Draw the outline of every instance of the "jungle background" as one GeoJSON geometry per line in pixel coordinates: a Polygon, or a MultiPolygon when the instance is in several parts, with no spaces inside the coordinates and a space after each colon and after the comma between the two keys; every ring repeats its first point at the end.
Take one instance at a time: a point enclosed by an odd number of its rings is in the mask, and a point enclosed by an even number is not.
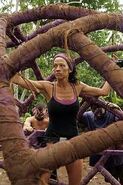
{"type": "MultiPolygon", "coordinates": [[[[67,0],[15,0],[0,0],[0,13],[7,13],[11,14],[11,13],[19,11],[23,11],[34,7],[38,7],[38,5],[42,6],[47,5],[53,3],[53,4],[58,3],[64,3],[75,6],[79,7],[83,7],[103,12],[117,12],[122,13],[122,7],[123,9],[122,5],[121,7],[118,0],[81,0],[79,1],[67,0]]],[[[119,44],[123,42],[123,34],[117,31],[101,30],[100,31],[96,31],[87,35],[99,46],[102,47],[119,44]]],[[[92,86],[98,86],[98,87],[102,85],[104,80],[103,79],[99,74],[84,61],[78,65],[77,64],[78,79],[92,86]]],[[[38,60],[38,64],[41,69],[41,72],[44,78],[51,74],[52,60],[54,56],[57,52],[61,51],[61,49],[55,48],[52,49],[52,50],[43,55],[39,58],[36,60],[38,60]]],[[[35,21],[37,22],[26,23],[21,25],[21,29],[24,35],[28,35],[27,36],[40,27],[44,25],[50,21],[46,19],[45,20],[35,21]]],[[[17,86],[18,85],[14,85],[14,96],[21,101],[24,101],[30,94],[30,92],[17,86]]],[[[123,100],[115,93],[117,92],[112,91],[108,97],[104,98],[109,101],[117,104],[121,107],[123,107],[123,100]]],[[[31,109],[39,102],[45,102],[44,98],[40,96],[37,96],[36,98],[29,107],[28,112],[27,112],[21,116],[22,121],[23,123],[27,116],[31,115],[31,109]]],[[[6,176],[5,171],[1,170],[0,171],[0,185],[9,185],[10,183],[7,177],[6,176]]],[[[22,72],[23,74],[26,78],[35,79],[35,76],[32,69],[30,68],[31,69],[27,69],[22,72]]],[[[93,179],[93,181],[89,183],[91,184],[105,184],[104,180],[103,180],[102,176],[97,176],[97,177],[93,179]]],[[[123,59],[123,55],[122,51],[118,51],[116,52],[112,52],[108,53],[108,54],[111,58],[114,53],[117,58],[118,59],[123,59]]],[[[88,159],[84,159],[84,170],[83,174],[85,175],[89,169],[88,164],[88,159]]],[[[66,180],[64,169],[61,169],[61,171],[59,171],[60,178],[66,180]]],[[[75,54],[71,52],[72,57],[77,57],[77,54],[75,54]]],[[[8,48],[7,51],[8,52],[12,51],[12,48],[8,48]]],[[[2,154],[1,157],[2,159],[2,154]]]]}

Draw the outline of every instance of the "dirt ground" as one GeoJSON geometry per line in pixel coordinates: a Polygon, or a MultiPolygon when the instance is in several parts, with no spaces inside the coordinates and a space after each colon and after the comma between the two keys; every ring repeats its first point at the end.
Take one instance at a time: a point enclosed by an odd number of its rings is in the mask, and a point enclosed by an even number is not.
{"type": "MultiPolygon", "coordinates": [[[[103,176],[101,174],[97,174],[88,184],[89,185],[107,185],[110,183],[106,183],[104,180],[103,176]]],[[[0,169],[0,185],[11,185],[11,184],[7,176],[5,171],[2,169],[0,169]]],[[[67,183],[67,176],[66,171],[64,167],[62,167],[58,169],[58,176],[60,180],[61,181],[67,183]]],[[[88,158],[86,158],[85,160],[84,158],[83,165],[83,176],[85,176],[88,172],[90,169],[89,165],[88,164],[88,158]]],[[[0,160],[2,159],[2,155],[0,152],[0,160]]]]}
{"type": "MultiPolygon", "coordinates": [[[[88,184],[89,185],[109,185],[109,183],[107,183],[104,181],[104,177],[100,174],[97,174],[96,176],[92,178],[88,184]]],[[[61,167],[58,171],[59,179],[63,181],[61,182],[65,182],[67,185],[68,180],[67,182],[67,176],[65,167],[61,167]]],[[[91,168],[88,164],[88,159],[90,158],[87,158],[83,160],[83,177],[87,175],[87,174],[90,170],[91,168]]]]}

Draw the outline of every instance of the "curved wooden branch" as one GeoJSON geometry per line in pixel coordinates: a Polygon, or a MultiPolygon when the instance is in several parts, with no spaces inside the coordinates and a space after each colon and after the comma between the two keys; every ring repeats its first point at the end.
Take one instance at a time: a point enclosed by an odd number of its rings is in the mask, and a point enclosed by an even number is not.
{"type": "Polygon", "coordinates": [[[122,15],[119,15],[119,20],[118,24],[115,14],[108,15],[104,14],[79,19],[74,22],[66,23],[51,30],[44,34],[40,35],[28,42],[19,47],[9,55],[1,59],[0,60],[0,80],[1,84],[0,93],[0,141],[2,144],[3,153],[5,162],[5,168],[10,179],[13,185],[29,185],[38,185],[39,181],[37,177],[45,171],[45,170],[52,169],[71,163],[77,159],[82,158],[101,151],[113,145],[117,144],[122,143],[123,137],[123,121],[119,121],[103,129],[99,129],[95,131],[86,133],[72,139],[68,141],[60,142],[48,148],[49,147],[39,150],[33,150],[29,149],[28,143],[25,138],[19,118],[15,108],[15,104],[14,99],[11,94],[10,89],[5,82],[11,78],[15,73],[21,69],[23,65],[25,65],[51,48],[51,47],[56,46],[63,47],[64,43],[64,35],[66,31],[69,31],[68,37],[68,44],[69,48],[78,52],[87,62],[104,76],[111,84],[117,91],[123,97],[123,89],[122,85],[123,81],[122,77],[123,73],[117,65],[107,57],[107,55],[86,37],[81,31],[85,33],[104,27],[113,29],[117,25],[118,30],[122,31],[122,15]],[[90,19],[93,24],[90,24],[90,19]],[[45,44],[46,48],[43,48],[45,44]],[[117,73],[119,76],[117,79],[117,73]],[[77,28],[73,30],[72,28],[77,28]]]}
{"type": "Polygon", "coordinates": [[[28,112],[28,108],[33,101],[34,99],[34,95],[30,94],[28,98],[24,101],[23,102],[17,99],[15,99],[15,102],[19,109],[19,116],[20,116],[25,113],[28,112]]]}
{"type": "MultiPolygon", "coordinates": [[[[76,30],[81,31],[81,30],[85,33],[96,30],[97,29],[108,28],[112,29],[115,28],[120,31],[122,31],[122,22],[123,16],[119,14],[99,14],[97,15],[88,16],[81,18],[80,18],[72,22],[62,24],[44,34],[39,35],[30,41],[29,41],[16,49],[16,50],[9,55],[9,60],[10,58],[12,69],[11,67],[11,71],[9,67],[8,75],[10,79],[11,77],[15,72],[20,71],[21,67],[38,57],[43,53],[49,50],[51,47],[56,46],[63,46],[64,36],[66,30],[70,30],[71,35],[69,37],[70,42],[68,42],[70,48],[76,51],[79,50],[79,54],[94,68],[107,80],[120,96],[123,96],[122,89],[122,73],[123,73],[117,65],[108,58],[106,54],[93,43],[83,35],[82,37],[82,34],[79,35],[81,40],[78,45],[78,46],[73,43],[76,43],[75,39],[71,39],[74,35],[74,31],[76,34],[76,30]],[[90,48],[89,51],[93,57],[87,56],[87,48],[90,48]],[[100,64],[99,61],[98,63],[100,55],[102,58],[100,64]],[[116,79],[116,78],[119,74],[120,77],[116,79]],[[112,75],[111,73],[110,73],[112,70],[113,69],[112,75]],[[101,21],[101,19],[103,21],[103,25],[101,21]],[[46,48],[43,48],[45,44],[46,48]],[[96,64],[95,61],[95,56],[96,58],[96,64]],[[114,75],[114,70],[115,72],[116,75],[114,75]],[[72,29],[72,28],[76,28],[77,29],[72,29]],[[117,19],[119,20],[117,23],[117,19]],[[30,53],[30,55],[27,54],[30,53]],[[18,63],[15,62],[18,61],[18,63]],[[82,26],[85,25],[87,26],[82,26]]],[[[78,41],[78,39],[80,38],[76,37],[78,41]]]]}
{"type": "Polygon", "coordinates": [[[20,43],[21,45],[21,43],[14,34],[12,29],[9,29],[9,31],[7,31],[7,34],[10,39],[11,39],[14,44],[18,46],[20,43]]]}
{"type": "MultiPolygon", "coordinates": [[[[39,28],[31,34],[24,37],[20,32],[18,29],[18,27],[14,27],[16,28],[14,29],[16,34],[14,35],[17,35],[17,39],[19,36],[19,39],[23,42],[30,40],[35,37],[39,34],[45,33],[46,32],[50,29],[57,26],[58,25],[62,24],[63,23],[67,21],[63,20],[59,20],[61,19],[57,20],[56,20],[45,25],[39,28]],[[17,34],[16,32],[17,30],[17,34]],[[18,33],[19,31],[19,35],[18,33]]],[[[14,43],[16,42],[9,42],[11,41],[7,42],[7,48],[12,47],[18,46],[19,44],[14,43]]]]}
{"type": "Polygon", "coordinates": [[[16,26],[14,29],[14,35],[18,38],[16,39],[21,40],[21,42],[27,41],[26,40],[19,27],[20,26],[16,26]]]}
{"type": "Polygon", "coordinates": [[[5,53],[5,45],[6,47],[5,38],[5,34],[7,25],[7,21],[3,18],[0,18],[0,57],[4,55],[5,53]]]}
{"type": "Polygon", "coordinates": [[[123,44],[117,44],[119,45],[114,45],[103,47],[102,48],[103,51],[106,52],[112,52],[119,51],[123,51],[123,44]]]}
{"type": "Polygon", "coordinates": [[[41,6],[37,8],[35,8],[21,12],[14,13],[10,15],[8,15],[9,21],[9,27],[14,26],[12,25],[16,26],[23,23],[27,23],[32,21],[36,21],[40,19],[58,19],[73,20],[80,17],[86,16],[90,14],[99,14],[100,12],[93,10],[81,7],[76,7],[67,5],[67,4],[58,3],[56,4],[50,4],[46,6],[41,6]]]}
{"type": "Polygon", "coordinates": [[[116,91],[122,98],[123,96],[123,85],[122,87],[123,80],[122,75],[123,77],[123,72],[119,66],[117,66],[115,62],[114,62],[100,49],[85,36],[81,34],[77,34],[73,40],[72,39],[71,46],[72,44],[72,43],[76,43],[76,42],[79,38],[81,44],[78,43],[77,45],[73,44],[74,46],[72,48],[74,47],[85,60],[95,69],[105,78],[116,91]],[[88,53],[87,51],[88,49],[88,53]]]}
{"type": "Polygon", "coordinates": [[[31,64],[32,62],[32,66],[31,67],[33,70],[37,80],[43,80],[43,77],[41,73],[40,69],[37,64],[36,61],[32,61],[31,64]]]}

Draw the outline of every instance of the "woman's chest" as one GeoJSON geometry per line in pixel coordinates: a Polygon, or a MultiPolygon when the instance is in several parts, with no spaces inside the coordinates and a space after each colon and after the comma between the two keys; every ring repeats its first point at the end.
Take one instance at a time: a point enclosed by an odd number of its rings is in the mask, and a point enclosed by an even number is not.
{"type": "Polygon", "coordinates": [[[56,115],[60,117],[64,115],[66,115],[66,117],[69,116],[71,116],[77,113],[79,109],[79,102],[77,98],[74,102],[69,102],[69,101],[67,102],[59,101],[56,99],[53,98],[55,97],[52,97],[48,104],[48,111],[49,115],[53,115],[54,116],[56,115]]]}

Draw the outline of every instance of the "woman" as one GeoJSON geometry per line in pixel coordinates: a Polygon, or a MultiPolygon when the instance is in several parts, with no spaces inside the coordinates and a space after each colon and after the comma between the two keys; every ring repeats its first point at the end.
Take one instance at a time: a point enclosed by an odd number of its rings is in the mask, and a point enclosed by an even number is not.
{"type": "MultiPolygon", "coordinates": [[[[98,96],[104,96],[108,94],[110,90],[110,86],[106,81],[102,88],[93,87],[86,85],[88,84],[81,83],[83,82],[78,83],[75,76],[75,68],[74,70],[71,64],[71,59],[68,58],[64,53],[60,53],[55,56],[53,64],[54,64],[53,70],[56,80],[55,82],[43,81],[36,81],[30,80],[25,81],[19,76],[15,76],[12,80],[12,82],[22,86],[23,87],[29,89],[29,85],[26,84],[32,84],[33,89],[42,93],[46,98],[48,102],[49,125],[45,135],[55,140],[60,138],[61,137],[65,137],[68,139],[78,135],[78,131],[76,123],[76,119],[77,113],[79,109],[79,103],[78,98],[81,92],[82,93],[87,95],[98,96]]],[[[78,160],[66,166],[67,171],[69,179],[69,185],[80,185],[81,178],[82,174],[81,169],[82,169],[80,160],[78,160]]]]}

